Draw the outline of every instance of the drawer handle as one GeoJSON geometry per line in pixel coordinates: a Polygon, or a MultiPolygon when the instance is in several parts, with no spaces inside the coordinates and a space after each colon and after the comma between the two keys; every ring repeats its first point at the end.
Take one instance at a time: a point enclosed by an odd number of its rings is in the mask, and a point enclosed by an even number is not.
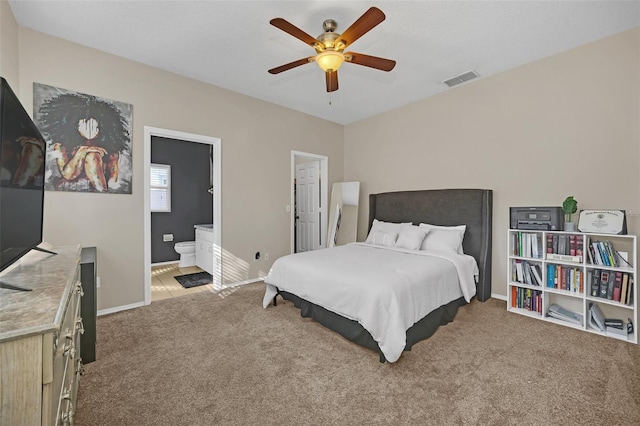
{"type": "Polygon", "coordinates": [[[80,375],[80,376],[84,375],[85,371],[85,369],[81,357],[78,357],[77,360],[75,372],[76,375],[80,375]]]}
{"type": "Polygon", "coordinates": [[[83,320],[82,318],[78,318],[76,321],[76,328],[75,326],[76,331],[80,333],[81,335],[85,332],[83,324],[83,320]]]}
{"type": "Polygon", "coordinates": [[[63,350],[63,356],[73,359],[75,357],[76,351],[75,346],[73,340],[69,343],[64,345],[63,350]]]}
{"type": "Polygon", "coordinates": [[[70,426],[74,424],[74,416],[73,405],[68,399],[68,403],[67,408],[65,412],[61,414],[61,423],[64,425],[70,425],[70,426]]]}

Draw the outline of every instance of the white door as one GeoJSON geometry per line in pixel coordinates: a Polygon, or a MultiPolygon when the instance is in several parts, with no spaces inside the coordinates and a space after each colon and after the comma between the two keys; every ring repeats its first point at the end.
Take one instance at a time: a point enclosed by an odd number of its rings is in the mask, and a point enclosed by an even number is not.
{"type": "Polygon", "coordinates": [[[296,165],[296,240],[297,252],[301,252],[315,250],[322,247],[323,242],[321,236],[320,222],[320,217],[322,210],[320,203],[320,161],[314,161],[296,165]]]}

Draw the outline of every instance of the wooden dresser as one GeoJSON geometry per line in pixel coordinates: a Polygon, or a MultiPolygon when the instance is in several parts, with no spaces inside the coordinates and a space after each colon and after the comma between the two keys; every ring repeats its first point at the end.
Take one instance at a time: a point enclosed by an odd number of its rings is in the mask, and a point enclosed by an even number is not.
{"type": "Polygon", "coordinates": [[[0,426],[30,425],[72,425],[79,378],[82,368],[82,361],[80,357],[80,336],[84,330],[80,314],[82,290],[79,278],[81,251],[79,247],[53,247],[57,255],[51,255],[33,251],[23,258],[18,266],[2,274],[0,281],[33,289],[29,293],[0,289],[0,426]]]}

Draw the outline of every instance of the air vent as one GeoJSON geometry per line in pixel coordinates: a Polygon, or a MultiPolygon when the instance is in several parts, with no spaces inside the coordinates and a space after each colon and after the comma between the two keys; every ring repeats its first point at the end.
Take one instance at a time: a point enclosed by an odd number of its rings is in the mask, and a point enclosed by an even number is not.
{"type": "Polygon", "coordinates": [[[446,80],[442,82],[446,84],[450,87],[454,86],[473,79],[478,77],[479,75],[474,70],[467,72],[446,80]]]}

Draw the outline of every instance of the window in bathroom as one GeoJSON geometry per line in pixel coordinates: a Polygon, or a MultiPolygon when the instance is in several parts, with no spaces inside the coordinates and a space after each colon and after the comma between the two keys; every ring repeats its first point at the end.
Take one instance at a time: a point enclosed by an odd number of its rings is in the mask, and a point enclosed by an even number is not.
{"type": "Polygon", "coordinates": [[[150,212],[171,212],[171,166],[162,164],[150,164],[150,212]]]}

